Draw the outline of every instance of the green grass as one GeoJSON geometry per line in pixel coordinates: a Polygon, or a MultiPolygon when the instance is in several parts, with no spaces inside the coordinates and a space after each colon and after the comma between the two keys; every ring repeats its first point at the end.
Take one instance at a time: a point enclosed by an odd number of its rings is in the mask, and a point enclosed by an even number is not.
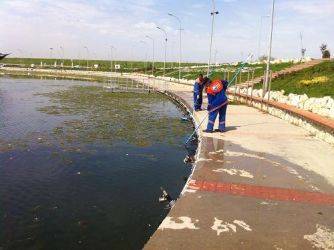
{"type": "MultiPolygon", "coordinates": [[[[266,68],[266,64],[259,64],[255,65],[246,65],[245,69],[249,71],[250,71],[249,77],[247,72],[242,72],[238,77],[237,81],[238,83],[248,81],[246,80],[251,79],[252,75],[252,71],[254,70],[254,78],[259,77],[264,75],[264,72],[266,68]]],[[[288,63],[271,64],[271,71],[276,72],[286,68],[292,67],[294,64],[290,62],[288,63]]],[[[235,73],[234,72],[230,72],[228,76],[228,78],[226,73],[217,71],[212,77],[212,79],[222,79],[226,78],[228,79],[226,80],[231,80],[235,73]]],[[[238,69],[240,67],[240,63],[236,66],[232,67],[228,67],[229,69],[234,70],[238,69]]]]}
{"type": "MultiPolygon", "coordinates": [[[[28,58],[6,58],[1,61],[1,63],[11,66],[27,67],[34,63],[36,68],[40,68],[42,63],[44,68],[54,68],[54,63],[56,60],[58,69],[59,69],[62,59],[28,58]]],[[[117,72],[134,72],[151,74],[152,70],[152,62],[128,61],[113,61],[112,64],[121,64],[121,69],[117,72]]],[[[181,63],[181,78],[191,80],[195,80],[198,76],[201,73],[205,75],[207,71],[207,64],[191,63],[181,63]],[[190,68],[190,66],[202,66],[199,68],[190,68]]],[[[240,64],[236,65],[227,65],[216,68],[216,72],[213,76],[213,80],[218,78],[230,80],[233,76],[235,70],[239,68],[240,64]],[[222,70],[232,71],[229,74],[222,72],[222,70]]],[[[88,60],[89,70],[104,71],[110,71],[111,67],[111,62],[106,60],[88,60]],[[95,64],[99,65],[98,69],[91,68],[95,64]]],[[[176,62],[166,62],[166,76],[175,78],[179,78],[178,63],[176,62]]],[[[254,70],[254,77],[262,76],[266,67],[264,63],[257,65],[247,65],[250,70],[254,70]]],[[[73,60],[73,65],[77,66],[76,70],[87,70],[87,60],[73,60]]],[[[154,76],[163,76],[163,62],[155,62],[154,76]]],[[[277,71],[292,66],[292,63],[283,63],[272,65],[272,70],[277,71]]],[[[65,58],[64,63],[65,68],[71,69],[72,61],[65,58]]],[[[241,73],[241,81],[247,81],[248,73],[241,73]]],[[[237,81],[240,81],[239,77],[237,81]]]]}
{"type": "MultiPolygon", "coordinates": [[[[292,93],[297,94],[305,94],[311,97],[317,97],[330,96],[334,99],[334,61],[327,61],[306,69],[304,69],[288,75],[280,77],[272,81],[271,90],[284,90],[286,94],[292,93]]],[[[262,88],[262,84],[258,84],[255,88],[262,88]]]]}
{"type": "MultiPolygon", "coordinates": [[[[119,64],[122,68],[116,72],[129,72],[152,73],[152,62],[134,61],[120,61],[100,60],[88,60],[88,64],[89,70],[104,71],[110,71],[112,66],[112,71],[115,71],[114,66],[115,64],[119,64]],[[99,65],[97,69],[93,68],[94,63],[99,65]]],[[[36,68],[40,68],[42,62],[43,68],[54,68],[54,63],[57,62],[57,68],[60,68],[60,65],[63,61],[64,68],[72,69],[72,61],[68,59],[63,60],[58,58],[57,59],[37,58],[6,58],[1,61],[1,63],[10,66],[30,67],[31,64],[34,64],[36,68]]],[[[73,64],[77,70],[87,70],[87,60],[82,60],[74,59],[73,64]]],[[[159,75],[163,75],[163,62],[155,62],[155,72],[159,75]]],[[[178,67],[178,62],[166,62],[166,72],[169,72],[167,68],[172,68],[178,67]]],[[[182,63],[182,67],[197,65],[198,64],[192,63],[182,63]]],[[[175,69],[171,70],[175,72],[175,69]]]]}

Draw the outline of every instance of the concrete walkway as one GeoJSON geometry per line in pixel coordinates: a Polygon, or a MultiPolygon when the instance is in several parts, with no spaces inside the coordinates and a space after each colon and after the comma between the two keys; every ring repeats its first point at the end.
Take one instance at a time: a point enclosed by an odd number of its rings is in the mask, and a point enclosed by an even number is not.
{"type": "MultiPolygon", "coordinates": [[[[312,137],[303,129],[250,107],[238,105],[229,105],[227,115],[227,129],[226,133],[200,134],[200,143],[193,173],[183,193],[158,229],[145,246],[145,249],[334,249],[334,148],[327,144],[312,137]]],[[[188,104],[192,105],[191,87],[171,83],[170,90],[188,104]]],[[[198,123],[206,115],[206,111],[194,113],[194,118],[198,123]]],[[[205,129],[206,120],[201,129],[205,129]]]]}

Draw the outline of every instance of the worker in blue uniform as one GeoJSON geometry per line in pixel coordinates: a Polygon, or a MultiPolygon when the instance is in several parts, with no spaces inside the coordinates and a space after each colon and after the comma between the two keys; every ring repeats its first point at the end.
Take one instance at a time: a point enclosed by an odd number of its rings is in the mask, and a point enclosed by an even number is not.
{"type": "Polygon", "coordinates": [[[194,102],[194,110],[196,111],[200,111],[201,109],[202,104],[203,100],[203,79],[204,79],[202,74],[199,74],[199,76],[196,80],[194,86],[193,94],[194,102]]]}
{"type": "Polygon", "coordinates": [[[202,132],[205,132],[212,133],[214,128],[214,125],[217,115],[219,115],[219,127],[214,131],[223,132],[225,131],[226,109],[227,110],[228,99],[226,95],[226,90],[228,86],[228,82],[225,80],[214,80],[210,82],[207,89],[208,105],[208,114],[209,112],[207,129],[202,132]]]}

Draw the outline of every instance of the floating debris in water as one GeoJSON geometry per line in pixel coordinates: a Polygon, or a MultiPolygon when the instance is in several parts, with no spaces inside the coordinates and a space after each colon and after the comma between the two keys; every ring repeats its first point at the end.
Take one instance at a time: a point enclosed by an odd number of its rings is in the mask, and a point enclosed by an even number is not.
{"type": "Polygon", "coordinates": [[[165,208],[166,209],[170,209],[174,206],[176,201],[172,199],[172,198],[163,187],[160,187],[160,188],[162,192],[161,196],[159,198],[159,202],[168,202],[168,203],[165,208]]]}
{"type": "Polygon", "coordinates": [[[159,202],[161,202],[168,201],[168,202],[172,201],[172,198],[171,197],[163,187],[160,187],[160,188],[162,192],[161,196],[159,198],[159,202]]]}
{"type": "Polygon", "coordinates": [[[82,174],[80,173],[82,172],[77,172],[78,175],[82,174]]]}
{"type": "Polygon", "coordinates": [[[194,160],[193,156],[191,156],[187,155],[184,159],[183,161],[185,164],[189,163],[193,163],[194,161],[194,160]]]}

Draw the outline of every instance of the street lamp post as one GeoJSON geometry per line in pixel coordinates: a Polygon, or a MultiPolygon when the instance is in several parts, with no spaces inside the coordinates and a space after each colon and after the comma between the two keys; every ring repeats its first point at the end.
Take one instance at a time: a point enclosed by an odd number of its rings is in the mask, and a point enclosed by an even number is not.
{"type": "MultiPolygon", "coordinates": [[[[145,53],[144,68],[144,74],[146,74],[147,64],[147,52],[145,48],[145,53]]],[[[147,43],[145,41],[141,40],[139,42],[146,45],[147,43]]]]}
{"type": "Polygon", "coordinates": [[[62,68],[64,65],[64,50],[62,46],[60,46],[60,48],[62,52],[62,68]]]}
{"type": "Polygon", "coordinates": [[[154,75],[154,68],[155,54],[154,56],[155,52],[155,43],[153,38],[147,35],[145,37],[151,40],[152,42],[152,46],[153,44],[152,49],[152,75],[154,75]]]}
{"type": "Polygon", "coordinates": [[[160,29],[165,35],[165,50],[164,65],[163,76],[165,76],[166,61],[167,47],[167,42],[168,40],[166,31],[160,27],[157,27],[157,29],[160,29]]]}
{"type": "Polygon", "coordinates": [[[112,68],[113,64],[113,55],[112,57],[113,53],[114,46],[111,45],[110,48],[110,72],[112,72],[113,66],[112,68]]]}
{"type": "Polygon", "coordinates": [[[219,13],[215,8],[215,4],[214,0],[212,0],[213,7],[213,11],[210,13],[212,17],[211,33],[210,46],[209,59],[208,64],[207,75],[209,75],[211,60],[211,53],[212,47],[213,35],[214,21],[215,15],[219,14],[219,13]]]}
{"type": "Polygon", "coordinates": [[[272,46],[272,36],[273,32],[274,16],[275,4],[275,0],[273,0],[272,3],[271,23],[271,27],[269,39],[269,43],[268,54],[267,61],[266,74],[264,87],[263,94],[264,96],[264,92],[268,90],[269,78],[270,66],[270,62],[272,46]]]}
{"type": "Polygon", "coordinates": [[[89,53],[88,47],[86,46],[83,47],[86,49],[87,57],[86,61],[87,65],[87,71],[88,69],[88,65],[89,67],[88,63],[89,53]]]}
{"type": "Polygon", "coordinates": [[[182,30],[182,24],[180,18],[179,18],[171,13],[168,13],[168,15],[174,17],[179,23],[179,81],[180,83],[181,75],[181,68],[182,52],[181,38],[182,30]]]}
{"type": "Polygon", "coordinates": [[[301,47],[301,60],[304,60],[305,58],[305,54],[306,50],[303,45],[303,35],[304,34],[300,33],[300,37],[301,47]]]}
{"type": "Polygon", "coordinates": [[[258,49],[258,59],[259,59],[261,55],[260,56],[261,50],[261,45],[262,29],[262,24],[263,18],[268,18],[271,16],[267,15],[262,16],[260,18],[259,33],[258,49]]]}
{"type": "Polygon", "coordinates": [[[50,57],[51,63],[50,66],[52,63],[52,56],[53,48],[49,48],[50,52],[50,57]]]}

